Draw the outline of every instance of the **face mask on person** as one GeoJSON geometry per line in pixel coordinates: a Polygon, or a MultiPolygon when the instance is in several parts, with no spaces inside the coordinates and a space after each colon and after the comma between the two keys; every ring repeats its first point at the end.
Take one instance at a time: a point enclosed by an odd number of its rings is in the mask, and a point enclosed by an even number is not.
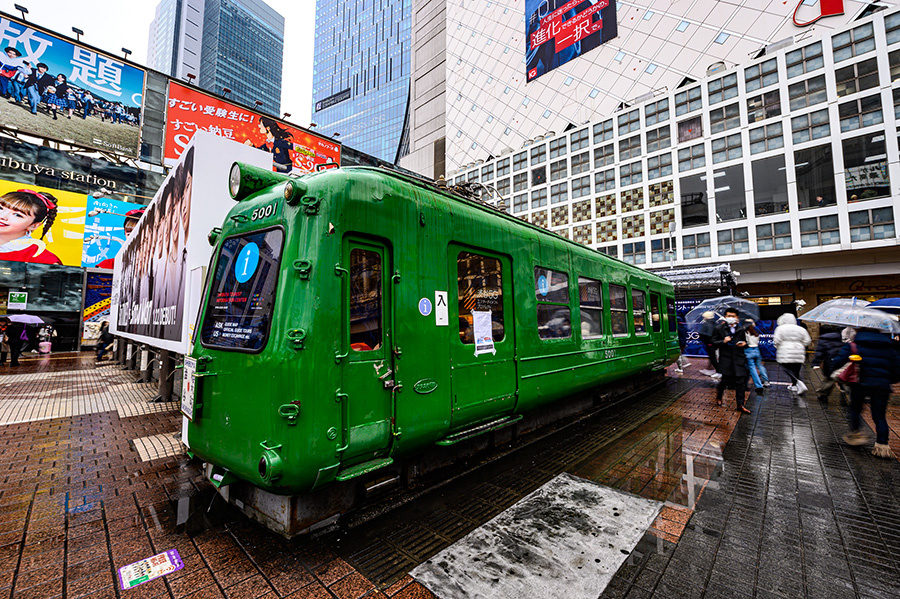
{"type": "Polygon", "coordinates": [[[730,325],[734,325],[738,322],[738,318],[734,317],[727,317],[725,318],[726,322],[730,325]]]}

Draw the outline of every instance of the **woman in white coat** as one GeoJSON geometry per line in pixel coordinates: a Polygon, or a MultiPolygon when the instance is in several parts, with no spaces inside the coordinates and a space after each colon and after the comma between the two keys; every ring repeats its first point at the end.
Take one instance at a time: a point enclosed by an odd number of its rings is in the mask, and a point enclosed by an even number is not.
{"type": "Polygon", "coordinates": [[[807,389],[806,385],[800,380],[800,371],[806,357],[806,349],[811,344],[811,339],[807,330],[797,324],[796,318],[793,314],[785,313],[778,318],[773,340],[776,350],[776,361],[783,366],[788,373],[794,384],[788,389],[802,395],[807,389]]]}

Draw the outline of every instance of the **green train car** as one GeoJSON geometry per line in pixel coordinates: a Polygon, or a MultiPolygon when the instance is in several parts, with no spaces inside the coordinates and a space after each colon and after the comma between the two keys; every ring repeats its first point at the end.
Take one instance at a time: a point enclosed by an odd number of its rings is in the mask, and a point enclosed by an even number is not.
{"type": "Polygon", "coordinates": [[[334,169],[294,179],[235,163],[229,182],[235,204],[222,227],[209,234],[214,250],[190,355],[185,361],[183,411],[188,418],[185,441],[191,453],[205,461],[207,474],[228,500],[271,528],[288,536],[307,530],[347,509],[358,496],[358,484],[387,478],[406,460],[428,453],[454,455],[454,447],[485,432],[515,426],[526,415],[576,393],[661,371],[679,355],[673,286],[664,279],[416,178],[367,167],[334,169]]]}

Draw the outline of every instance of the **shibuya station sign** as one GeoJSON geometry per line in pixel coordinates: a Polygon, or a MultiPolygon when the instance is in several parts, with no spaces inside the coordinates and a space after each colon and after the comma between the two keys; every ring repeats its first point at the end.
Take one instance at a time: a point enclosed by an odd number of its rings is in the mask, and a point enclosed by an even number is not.
{"type": "Polygon", "coordinates": [[[525,0],[526,28],[526,80],[530,81],[584,54],[617,36],[616,5],[615,0],[525,0]]]}

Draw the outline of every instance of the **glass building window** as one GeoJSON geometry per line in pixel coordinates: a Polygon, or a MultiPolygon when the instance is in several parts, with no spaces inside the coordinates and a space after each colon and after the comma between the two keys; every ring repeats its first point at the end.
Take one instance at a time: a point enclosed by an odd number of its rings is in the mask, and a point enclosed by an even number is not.
{"type": "Polygon", "coordinates": [[[700,115],[693,118],[682,121],[677,124],[678,130],[678,141],[681,143],[703,137],[702,119],[700,115]]]}
{"type": "Polygon", "coordinates": [[[497,191],[500,196],[506,196],[510,191],[510,178],[506,178],[496,181],[495,186],[497,191]]]}
{"type": "Polygon", "coordinates": [[[581,320],[581,330],[582,338],[586,339],[597,338],[601,336],[603,332],[602,327],[603,318],[602,303],[602,286],[600,281],[587,278],[579,277],[578,279],[581,320]]]}
{"type": "Polygon", "coordinates": [[[687,259],[707,258],[711,256],[710,233],[700,233],[696,234],[688,235],[683,236],[682,248],[684,259],[689,260],[687,259]]]}
{"type": "Polygon", "coordinates": [[[595,180],[595,192],[599,193],[603,191],[616,189],[614,168],[604,171],[596,172],[594,176],[595,180]]]}
{"type": "Polygon", "coordinates": [[[672,156],[670,152],[648,158],[648,179],[651,180],[664,176],[671,175],[673,170],[672,165],[672,156]]]}
{"type": "Polygon", "coordinates": [[[788,250],[792,248],[790,221],[781,222],[759,225],[756,226],[757,240],[757,250],[761,252],[783,250],[788,250]]]}
{"type": "Polygon", "coordinates": [[[738,103],[735,103],[721,108],[715,109],[710,111],[710,134],[716,134],[731,129],[736,128],[740,126],[740,112],[738,103]]]}
{"type": "Polygon", "coordinates": [[[528,164],[527,157],[528,159],[528,152],[522,152],[513,156],[513,171],[517,172],[527,168],[528,164]]]}
{"type": "Polygon", "coordinates": [[[573,153],[581,149],[587,148],[589,144],[589,133],[587,128],[570,134],[570,146],[573,153]]]}
{"type": "Polygon", "coordinates": [[[633,163],[620,166],[620,183],[623,187],[639,183],[642,181],[642,165],[641,160],[633,163]]]}
{"type": "Polygon", "coordinates": [[[485,166],[481,170],[481,175],[482,181],[488,181],[493,179],[494,171],[494,165],[490,164],[485,166]]]}
{"type": "Polygon", "coordinates": [[[619,141],[619,160],[622,161],[641,156],[641,139],[640,135],[636,135],[619,141]]]}
{"type": "Polygon", "coordinates": [[[879,82],[877,62],[876,58],[871,58],[860,62],[837,69],[835,73],[837,96],[841,97],[876,87],[878,86],[879,82]]]}
{"type": "Polygon", "coordinates": [[[708,212],[708,201],[706,177],[698,174],[682,178],[680,182],[680,189],[682,221],[682,228],[705,225],[709,223],[708,212]]]}
{"type": "Polygon", "coordinates": [[[545,165],[531,170],[531,186],[540,185],[546,183],[546,169],[545,165]]]}
{"type": "Polygon", "coordinates": [[[618,133],[620,136],[640,129],[640,111],[636,109],[623,114],[622,114],[617,117],[618,129],[618,133]]]}
{"type": "Polygon", "coordinates": [[[646,263],[646,242],[642,241],[641,242],[627,243],[623,245],[623,256],[622,258],[626,263],[639,265],[646,263]]]}
{"type": "Polygon", "coordinates": [[[750,150],[751,154],[755,154],[784,147],[783,134],[783,127],[781,122],[778,122],[749,130],[750,150]]]}
{"type": "Polygon", "coordinates": [[[875,94],[867,97],[852,100],[839,104],[838,109],[840,120],[840,127],[842,132],[845,132],[868,126],[877,125],[883,123],[883,114],[880,94],[875,94]]]}
{"type": "Polygon", "coordinates": [[[678,149],[679,172],[682,172],[698,168],[705,167],[705,161],[704,146],[702,143],[686,148],[678,149]]]}
{"type": "Polygon", "coordinates": [[[837,63],[862,54],[875,49],[874,30],[872,23],[868,23],[847,31],[843,32],[832,37],[833,54],[835,63],[837,63]]]}
{"type": "Polygon", "coordinates": [[[546,145],[542,144],[542,145],[535,147],[531,149],[531,165],[542,164],[546,159],[546,145]]]}
{"type": "Polygon", "coordinates": [[[831,144],[794,151],[796,186],[800,209],[823,207],[836,204],[835,179],[831,144]]]}
{"type": "Polygon", "coordinates": [[[547,205],[547,188],[540,188],[542,189],[535,190],[531,192],[531,208],[533,209],[543,207],[547,205]]]}
{"type": "Polygon", "coordinates": [[[786,53],[785,57],[788,78],[793,78],[802,74],[814,71],[823,67],[824,63],[822,45],[820,41],[803,48],[786,53]]]}
{"type": "Polygon", "coordinates": [[[742,157],[742,152],[741,133],[731,135],[712,140],[711,147],[713,164],[715,164],[742,157]]]}
{"type": "Polygon", "coordinates": [[[721,222],[742,219],[747,217],[743,165],[737,165],[713,171],[714,199],[715,203],[716,221],[721,222]]]}
{"type": "Polygon", "coordinates": [[[709,102],[710,106],[735,97],[738,95],[737,76],[735,72],[725,76],[708,82],[709,102]]]}
{"type": "Polygon", "coordinates": [[[897,81],[900,77],[900,50],[896,50],[889,53],[888,56],[890,70],[891,82],[897,81]]]}
{"type": "Polygon", "coordinates": [[[745,69],[745,87],[747,92],[755,91],[778,82],[777,60],[773,58],[760,64],[751,66],[745,69]]]}
{"type": "Polygon", "coordinates": [[[583,152],[583,153],[571,156],[571,173],[573,176],[591,170],[590,159],[590,152],[583,152]]]}
{"type": "Polygon", "coordinates": [[[479,179],[479,174],[478,170],[474,170],[476,171],[470,171],[467,175],[467,180],[470,181],[478,181],[479,179]]]}
{"type": "Polygon", "coordinates": [[[497,165],[497,175],[498,177],[510,174],[510,159],[508,158],[498,160],[497,165]]]}
{"type": "Polygon", "coordinates": [[[567,168],[567,160],[564,159],[551,163],[550,174],[550,178],[551,182],[564,178],[568,177],[567,168]]]}
{"type": "Polygon", "coordinates": [[[748,122],[752,123],[781,115],[780,98],[778,89],[747,99],[748,117],[748,122]]]}
{"type": "Polygon", "coordinates": [[[894,110],[895,119],[900,120],[900,88],[896,88],[892,90],[894,110]]]}
{"type": "Polygon", "coordinates": [[[849,212],[850,238],[852,242],[859,242],[873,240],[893,239],[895,235],[895,228],[892,207],[886,207],[877,209],[849,212]]]}
{"type": "Polygon", "coordinates": [[[727,230],[719,230],[717,233],[717,246],[719,256],[742,254],[749,253],[750,249],[749,244],[748,228],[746,227],[727,230]]]}
{"type": "Polygon", "coordinates": [[[609,289],[610,307],[611,325],[613,336],[621,336],[628,335],[626,288],[622,286],[610,284],[609,289]]]}
{"type": "Polygon", "coordinates": [[[551,204],[555,204],[563,202],[568,199],[568,183],[564,182],[559,184],[553,185],[551,187],[551,204]]]}
{"type": "Polygon", "coordinates": [[[800,233],[801,247],[807,247],[840,244],[840,239],[839,224],[837,215],[830,215],[826,216],[809,218],[800,220],[800,233]]]}
{"type": "Polygon", "coordinates": [[[886,32],[886,40],[888,45],[896,43],[900,40],[900,12],[897,12],[890,15],[885,16],[884,20],[886,32]]]}
{"type": "Polygon", "coordinates": [[[649,126],[669,120],[669,101],[667,98],[645,105],[645,121],[647,126],[649,126]]]}
{"type": "Polygon", "coordinates": [[[572,198],[575,199],[590,195],[591,191],[590,176],[586,176],[572,180],[572,198]]]}
{"type": "Polygon", "coordinates": [[[792,84],[788,87],[789,93],[789,101],[791,110],[797,110],[823,102],[827,100],[825,76],[821,75],[792,84]]]}
{"type": "Polygon", "coordinates": [[[646,132],[647,152],[649,153],[667,148],[671,146],[671,141],[670,128],[667,124],[666,126],[646,132]]]}
{"type": "Polygon", "coordinates": [[[786,169],[784,155],[777,155],[771,157],[753,161],[751,165],[755,213],[758,216],[788,211],[789,206],[786,169]]]}
{"type": "Polygon", "coordinates": [[[618,257],[618,249],[616,245],[611,246],[597,247],[597,251],[606,255],[616,258],[618,257]]]}
{"type": "Polygon", "coordinates": [[[614,149],[613,144],[608,144],[594,149],[594,167],[599,168],[603,166],[609,165],[615,162],[614,149]]]}
{"type": "Polygon", "coordinates": [[[659,239],[651,240],[651,263],[658,263],[667,262],[674,259],[674,255],[676,248],[672,246],[677,245],[674,238],[663,238],[659,239]]]}
{"type": "Polygon", "coordinates": [[[567,139],[564,137],[559,139],[551,141],[550,144],[550,159],[565,155],[567,151],[567,139]]]}
{"type": "Polygon", "coordinates": [[[823,108],[822,110],[792,118],[791,121],[793,142],[797,144],[825,137],[830,134],[830,128],[828,110],[823,108]]]}
{"type": "Polygon", "coordinates": [[[520,194],[514,196],[513,201],[513,213],[519,213],[524,212],[528,210],[528,194],[520,194]]]}
{"type": "Polygon", "coordinates": [[[597,124],[593,128],[593,143],[596,144],[605,141],[611,140],[613,137],[613,124],[611,119],[610,119],[597,124]]]}
{"type": "Polygon", "coordinates": [[[845,170],[844,175],[848,202],[890,196],[890,184],[884,132],[876,133],[842,140],[845,170]]]}
{"type": "Polygon", "coordinates": [[[528,185],[528,173],[521,173],[513,176],[513,191],[516,192],[521,191],[527,189],[528,185]]]}
{"type": "Polygon", "coordinates": [[[675,95],[676,117],[700,109],[702,106],[701,88],[698,86],[675,95]]]}

